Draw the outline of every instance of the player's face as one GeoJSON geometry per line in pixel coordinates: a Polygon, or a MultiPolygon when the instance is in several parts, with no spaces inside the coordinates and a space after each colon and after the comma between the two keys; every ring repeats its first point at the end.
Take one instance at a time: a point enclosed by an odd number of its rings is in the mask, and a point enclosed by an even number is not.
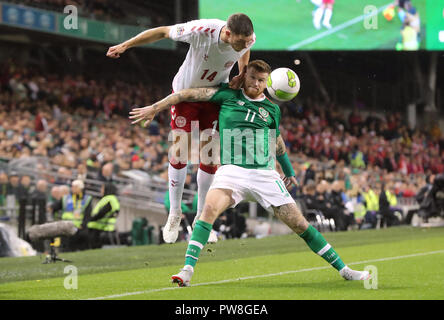
{"type": "Polygon", "coordinates": [[[244,90],[247,96],[253,99],[259,98],[262,94],[266,87],[267,79],[269,75],[267,72],[259,72],[251,67],[247,69],[244,84],[244,90]]]}
{"type": "Polygon", "coordinates": [[[231,32],[229,35],[228,40],[231,46],[234,50],[238,52],[243,50],[248,47],[253,40],[253,34],[249,36],[238,35],[231,32]]]}

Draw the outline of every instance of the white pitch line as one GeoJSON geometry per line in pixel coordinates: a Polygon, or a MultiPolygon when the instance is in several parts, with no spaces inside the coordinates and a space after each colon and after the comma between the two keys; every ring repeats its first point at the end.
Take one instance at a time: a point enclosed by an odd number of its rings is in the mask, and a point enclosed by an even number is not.
{"type": "Polygon", "coordinates": [[[343,23],[331,29],[311,37],[290,46],[287,50],[291,51],[299,48],[303,46],[311,43],[321,39],[332,34],[344,29],[365,19],[373,16],[380,13],[381,12],[391,4],[391,3],[388,4],[383,6],[378,9],[376,13],[366,14],[361,15],[343,23]]]}
{"type": "MultiPolygon", "coordinates": [[[[287,271],[275,273],[260,275],[242,277],[234,279],[228,279],[217,281],[201,283],[193,284],[192,287],[202,286],[209,285],[215,285],[224,283],[235,282],[243,280],[247,280],[270,277],[303,272],[315,271],[319,270],[330,269],[332,266],[324,266],[322,267],[318,267],[287,271]]],[[[171,290],[184,289],[180,287],[177,286],[173,287],[169,287],[139,291],[131,292],[87,299],[88,300],[100,300],[118,298],[151,293],[171,290]]],[[[385,261],[395,260],[414,257],[429,255],[435,254],[444,253],[444,250],[439,250],[437,251],[433,251],[413,254],[400,256],[381,258],[349,263],[346,265],[353,265],[385,261]]]]}

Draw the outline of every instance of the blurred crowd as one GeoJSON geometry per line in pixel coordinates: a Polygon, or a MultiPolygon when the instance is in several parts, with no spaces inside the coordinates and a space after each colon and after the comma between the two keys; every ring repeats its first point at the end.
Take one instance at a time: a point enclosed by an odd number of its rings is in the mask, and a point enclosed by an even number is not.
{"type": "MultiPolygon", "coordinates": [[[[0,157],[11,159],[39,156],[48,157],[53,165],[60,167],[58,176],[45,177],[48,184],[64,184],[63,177],[82,178],[92,175],[104,179],[119,174],[122,170],[137,169],[160,177],[167,181],[168,156],[169,112],[162,112],[148,128],[131,125],[127,115],[134,105],[147,105],[163,97],[165,88],[115,80],[96,79],[58,74],[47,74],[43,76],[30,68],[21,67],[9,61],[0,68],[0,157]]],[[[348,113],[334,105],[324,106],[309,100],[302,103],[290,102],[282,105],[282,120],[280,129],[293,162],[299,185],[291,190],[295,198],[316,196],[316,204],[325,203],[322,212],[334,212],[329,208],[340,206],[345,215],[336,222],[338,229],[345,230],[354,225],[361,227],[368,223],[374,226],[374,221],[364,222],[367,211],[380,212],[381,201],[393,202],[387,207],[396,206],[392,196],[399,198],[413,198],[430,180],[432,176],[444,172],[444,154],[443,135],[437,123],[423,130],[408,128],[403,117],[399,112],[386,112],[383,117],[355,108],[348,113]],[[329,202],[335,197],[336,206],[329,202]],[[368,211],[370,200],[374,206],[368,211]],[[339,194],[332,198],[334,191],[339,194]]],[[[196,166],[189,170],[192,177],[190,187],[195,189],[196,166]]],[[[394,217],[389,224],[395,224],[394,217]]]]}
{"type": "Polygon", "coordinates": [[[353,169],[362,169],[371,170],[376,167],[389,172],[398,172],[405,175],[418,173],[427,174],[444,172],[444,137],[437,122],[422,130],[418,128],[410,129],[404,117],[398,112],[386,112],[383,117],[369,111],[365,117],[363,111],[356,107],[347,114],[335,105],[322,107],[309,101],[302,105],[291,103],[283,106],[282,131],[283,137],[292,153],[300,158],[314,158],[324,162],[332,161],[337,164],[347,166],[353,169]]]}
{"type": "Polygon", "coordinates": [[[107,162],[113,162],[116,172],[122,169],[141,169],[156,173],[162,172],[165,168],[167,153],[167,144],[163,138],[167,135],[167,127],[152,125],[147,136],[145,129],[137,126],[131,126],[127,118],[128,113],[132,106],[147,104],[161,98],[161,89],[154,86],[146,87],[141,84],[130,85],[116,80],[112,85],[103,81],[87,80],[82,77],[73,78],[69,76],[49,75],[42,77],[25,68],[20,68],[12,64],[8,64],[1,69],[0,78],[0,156],[7,158],[19,158],[33,156],[48,156],[53,164],[73,170],[81,165],[95,171],[107,162]]]}

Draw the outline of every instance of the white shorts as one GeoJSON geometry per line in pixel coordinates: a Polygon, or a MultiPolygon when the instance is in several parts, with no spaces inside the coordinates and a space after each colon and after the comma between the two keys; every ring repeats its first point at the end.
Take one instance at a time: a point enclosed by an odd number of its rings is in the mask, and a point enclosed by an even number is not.
{"type": "Polygon", "coordinates": [[[223,165],[216,171],[214,179],[210,189],[227,189],[232,190],[232,197],[235,203],[230,207],[233,208],[242,201],[257,201],[263,208],[267,209],[271,206],[277,207],[283,205],[295,202],[285,187],[284,183],[276,170],[270,170],[248,169],[234,165],[223,165]]]}

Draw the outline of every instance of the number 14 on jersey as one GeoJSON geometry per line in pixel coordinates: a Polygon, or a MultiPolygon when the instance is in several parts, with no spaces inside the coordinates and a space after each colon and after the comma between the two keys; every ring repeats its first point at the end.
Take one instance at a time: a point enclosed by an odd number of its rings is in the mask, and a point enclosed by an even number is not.
{"type": "Polygon", "coordinates": [[[206,78],[209,82],[212,82],[215,78],[217,74],[217,71],[213,72],[206,77],[209,72],[209,69],[205,69],[200,79],[202,80],[206,78]]]}

